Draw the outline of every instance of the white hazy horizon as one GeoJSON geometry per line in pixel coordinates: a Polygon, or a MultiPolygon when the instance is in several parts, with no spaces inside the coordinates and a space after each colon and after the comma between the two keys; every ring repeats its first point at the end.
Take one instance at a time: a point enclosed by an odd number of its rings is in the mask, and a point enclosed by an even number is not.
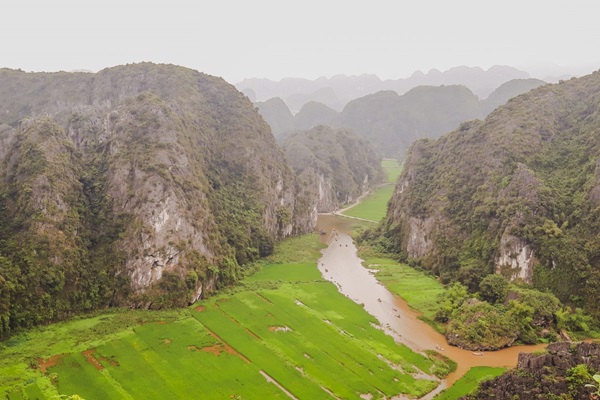
{"type": "Polygon", "coordinates": [[[91,1],[61,0],[6,0],[1,7],[3,19],[0,30],[3,39],[0,66],[30,71],[89,70],[94,72],[110,66],[145,61],[183,65],[237,83],[246,78],[265,78],[276,81],[286,77],[313,79],[338,75],[374,74],[383,80],[405,78],[419,70],[425,73],[432,69],[443,71],[459,66],[479,67],[485,70],[494,65],[507,65],[529,72],[532,77],[541,78],[565,74],[581,75],[600,68],[600,26],[597,22],[600,3],[588,0],[555,1],[551,2],[510,0],[494,3],[477,0],[430,0],[393,2],[382,0],[354,3],[336,0],[277,1],[273,0],[201,2],[195,3],[184,0],[118,0],[91,1]]]}

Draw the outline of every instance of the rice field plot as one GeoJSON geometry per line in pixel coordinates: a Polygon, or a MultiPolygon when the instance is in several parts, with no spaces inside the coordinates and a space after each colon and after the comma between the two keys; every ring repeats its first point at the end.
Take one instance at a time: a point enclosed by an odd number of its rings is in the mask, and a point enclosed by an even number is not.
{"type": "Polygon", "coordinates": [[[307,282],[321,280],[322,278],[321,274],[315,266],[315,262],[303,263],[297,264],[293,263],[277,264],[265,264],[260,271],[246,278],[246,281],[252,282],[257,281],[275,281],[298,282],[307,282]]]}
{"type": "Polygon", "coordinates": [[[132,327],[145,322],[161,320],[166,322],[180,319],[183,314],[189,316],[189,310],[174,310],[153,312],[142,310],[131,310],[115,309],[108,313],[86,317],[79,317],[69,321],[33,328],[12,337],[0,344],[0,399],[9,398],[19,399],[48,398],[58,398],[60,394],[56,386],[57,376],[50,372],[51,368],[61,363],[70,356],[99,346],[112,340],[132,334],[132,327]]]}
{"type": "Polygon", "coordinates": [[[454,383],[451,387],[443,391],[434,397],[434,400],[456,400],[474,391],[482,381],[490,379],[500,375],[506,371],[506,368],[496,367],[473,367],[461,378],[454,383]]]}
{"type": "Polygon", "coordinates": [[[381,161],[381,165],[387,177],[387,181],[391,183],[395,183],[400,175],[404,166],[395,159],[384,159],[381,161]]]}
{"type": "Polygon", "coordinates": [[[283,282],[277,289],[238,293],[223,299],[214,299],[206,303],[205,308],[194,316],[225,341],[251,361],[261,366],[264,370],[298,398],[312,398],[325,395],[322,388],[341,398],[360,398],[361,394],[370,393],[376,397],[384,395],[388,397],[402,393],[421,395],[433,389],[438,383],[432,380],[413,378],[411,372],[421,372],[414,367],[428,372],[434,364],[431,360],[395,343],[392,338],[372,326],[377,321],[359,306],[339,293],[334,285],[321,279],[315,265],[296,265],[290,268],[287,264],[271,264],[249,279],[256,281],[267,280],[276,277],[283,282]],[[294,371],[299,372],[301,384],[297,384],[294,371]],[[307,387],[318,389],[310,394],[305,391],[307,387]]]}
{"type": "Polygon", "coordinates": [[[395,188],[395,184],[402,170],[402,166],[397,160],[391,159],[385,159],[380,162],[386,175],[388,184],[387,185],[376,188],[357,205],[343,212],[342,215],[345,215],[377,222],[382,221],[387,212],[387,204],[393,195],[395,188]]]}
{"type": "Polygon", "coordinates": [[[431,371],[433,361],[400,345],[373,326],[377,322],[358,305],[340,294],[334,285],[322,279],[315,263],[323,244],[313,235],[284,242],[268,263],[242,284],[184,310],[159,311],[115,310],[111,313],[38,328],[4,342],[0,352],[0,398],[18,399],[55,398],[77,394],[86,399],[196,398],[286,399],[292,396],[298,399],[344,398],[357,400],[366,393],[381,398],[401,394],[417,397],[432,390],[438,383],[435,378],[419,373],[431,371]]]}
{"type": "Polygon", "coordinates": [[[365,257],[364,265],[377,271],[375,274],[376,278],[391,292],[400,296],[413,308],[421,312],[427,321],[433,321],[436,313],[439,309],[438,296],[445,291],[444,286],[434,277],[409,266],[388,258],[372,257],[365,257]]]}
{"type": "Polygon", "coordinates": [[[375,189],[357,205],[343,212],[342,215],[345,215],[355,217],[377,222],[382,221],[387,212],[387,204],[394,192],[395,187],[392,185],[387,185],[375,189]]]}
{"type": "MultiPolygon", "coordinates": [[[[275,352],[266,341],[262,340],[255,332],[247,328],[222,310],[222,305],[233,300],[229,299],[228,301],[214,302],[206,305],[205,309],[194,316],[205,325],[225,343],[233,348],[236,352],[269,375],[288,391],[300,399],[322,398],[328,396],[315,381],[308,379],[285,358],[275,352]]],[[[259,315],[264,319],[269,319],[268,311],[259,308],[254,315],[259,315]]]]}
{"type": "Polygon", "coordinates": [[[135,333],[124,338],[112,341],[95,349],[82,353],[69,354],[56,366],[49,369],[50,374],[55,374],[59,393],[68,395],[78,394],[86,399],[125,398],[133,399],[144,398],[232,398],[239,396],[244,399],[287,398],[285,394],[261,375],[259,369],[227,347],[194,318],[189,318],[168,324],[152,323],[136,327],[135,333]]]}

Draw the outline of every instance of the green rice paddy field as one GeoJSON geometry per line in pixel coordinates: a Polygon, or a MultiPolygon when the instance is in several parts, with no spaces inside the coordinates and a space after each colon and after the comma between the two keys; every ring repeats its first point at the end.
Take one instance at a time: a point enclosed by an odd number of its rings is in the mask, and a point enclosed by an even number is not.
{"type": "Polygon", "coordinates": [[[343,215],[365,219],[376,222],[383,220],[387,211],[387,204],[393,194],[395,187],[392,185],[387,185],[375,189],[367,196],[363,199],[361,203],[343,212],[343,215]]]}
{"type": "Polygon", "coordinates": [[[372,256],[367,253],[361,255],[364,260],[364,265],[377,271],[375,275],[380,282],[391,292],[401,297],[414,309],[419,311],[422,315],[423,319],[433,324],[434,317],[439,308],[439,304],[436,300],[445,290],[444,286],[434,277],[411,267],[391,259],[377,256],[372,256]]]}
{"type": "Polygon", "coordinates": [[[402,394],[419,397],[438,385],[436,376],[449,369],[444,361],[412,352],[373,326],[377,322],[358,305],[340,294],[334,285],[321,279],[316,263],[321,246],[315,234],[284,241],[271,259],[238,286],[184,310],[162,311],[118,310],[110,313],[34,329],[2,343],[0,349],[0,398],[17,399],[46,399],[77,395],[85,399],[137,399],[146,398],[209,399],[273,399],[280,398],[317,399],[334,397],[359,400],[361,394],[371,394],[375,399],[402,394]]]}
{"type": "Polygon", "coordinates": [[[385,217],[387,210],[387,204],[394,192],[396,182],[402,170],[402,165],[396,160],[388,159],[384,159],[381,163],[383,169],[386,174],[388,184],[374,189],[371,193],[362,200],[361,203],[344,212],[343,215],[365,219],[372,221],[379,222],[385,217]]]}
{"type": "Polygon", "coordinates": [[[494,367],[473,367],[462,377],[454,383],[451,388],[444,390],[433,399],[438,400],[455,400],[473,392],[482,381],[491,379],[500,375],[507,370],[506,368],[494,367]]]}

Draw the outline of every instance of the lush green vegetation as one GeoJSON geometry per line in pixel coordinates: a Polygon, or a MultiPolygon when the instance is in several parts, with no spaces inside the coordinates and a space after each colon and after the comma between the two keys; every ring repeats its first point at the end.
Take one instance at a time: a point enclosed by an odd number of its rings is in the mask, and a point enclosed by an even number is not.
{"type": "Polygon", "coordinates": [[[423,140],[415,143],[405,165],[404,190],[390,201],[390,209],[383,228],[387,249],[404,259],[413,258],[420,267],[431,271],[445,283],[460,281],[471,293],[480,292],[480,283],[489,275],[500,271],[507,279],[529,283],[533,288],[554,294],[564,305],[572,309],[581,308],[598,324],[600,316],[600,247],[597,233],[600,229],[600,191],[597,164],[600,154],[596,133],[600,126],[599,100],[600,72],[554,85],[545,85],[516,98],[494,112],[484,121],[473,121],[462,124],[458,129],[436,140],[423,140]],[[527,254],[529,261],[516,267],[518,253],[527,254]]]}
{"type": "Polygon", "coordinates": [[[353,207],[343,212],[342,215],[346,215],[365,219],[376,222],[383,220],[387,211],[387,203],[392,196],[394,191],[394,186],[389,185],[381,187],[373,189],[369,195],[362,199],[360,203],[353,207]]]}
{"type": "Polygon", "coordinates": [[[335,129],[325,126],[318,126],[308,131],[303,131],[295,133],[284,139],[282,143],[289,164],[300,177],[308,183],[304,185],[312,189],[314,200],[318,210],[327,212],[337,209],[339,205],[356,198],[366,189],[365,184],[372,186],[381,182],[385,179],[379,160],[370,144],[351,131],[342,129],[335,129]]]}
{"type": "MultiPolygon", "coordinates": [[[[504,276],[497,274],[490,274],[476,283],[479,285],[472,288],[457,282],[444,287],[438,278],[434,277],[430,271],[418,270],[391,258],[396,256],[388,239],[378,234],[378,228],[371,229],[358,236],[361,247],[361,256],[367,264],[378,271],[376,276],[390,291],[401,296],[414,308],[423,314],[422,318],[446,335],[451,344],[474,350],[487,350],[500,348],[510,345],[515,341],[526,344],[553,341],[557,340],[561,329],[568,331],[577,338],[582,334],[591,336],[596,334],[590,329],[591,321],[579,311],[573,312],[561,307],[561,303],[554,295],[510,284],[504,276]]],[[[376,211],[377,207],[372,204],[372,210],[376,211]]]]}
{"type": "Polygon", "coordinates": [[[434,397],[434,400],[456,400],[474,391],[482,381],[490,379],[500,375],[506,370],[505,368],[491,367],[473,367],[462,377],[455,382],[452,386],[434,397]]]}
{"type": "Polygon", "coordinates": [[[422,318],[432,324],[439,310],[440,305],[436,300],[445,293],[445,288],[436,278],[423,272],[394,260],[375,255],[369,255],[369,252],[363,251],[359,254],[365,259],[364,263],[367,267],[377,270],[375,275],[379,281],[383,283],[390,291],[402,297],[413,309],[417,310],[423,314],[422,318]]]}
{"type": "Polygon", "coordinates": [[[579,310],[574,312],[563,307],[560,302],[554,295],[508,283],[501,275],[490,275],[483,280],[480,290],[472,294],[464,285],[457,282],[445,286],[428,271],[419,270],[390,258],[383,253],[378,252],[372,245],[377,243],[364,241],[371,231],[367,230],[360,239],[362,243],[359,252],[368,267],[377,270],[376,276],[389,290],[405,299],[410,306],[423,314],[421,318],[446,336],[449,342],[460,347],[475,350],[488,350],[501,348],[516,342],[524,344],[533,344],[541,342],[550,342],[558,340],[561,330],[568,332],[570,336],[577,338],[600,336],[597,332],[591,329],[591,319],[579,310]]]}
{"type": "Polygon", "coordinates": [[[296,191],[301,189],[267,126],[248,99],[224,81],[183,67],[143,63],[106,69],[96,74],[36,73],[0,69],[0,141],[4,144],[0,152],[0,339],[21,329],[42,323],[54,322],[75,314],[105,307],[127,306],[159,308],[188,305],[198,294],[237,281],[242,275],[242,266],[272,252],[274,242],[291,233],[303,233],[312,229],[312,209],[296,199],[296,191]]]}
{"type": "Polygon", "coordinates": [[[358,305],[340,294],[334,285],[323,280],[315,264],[323,246],[314,234],[283,241],[268,261],[254,266],[255,273],[216,296],[180,311],[155,311],[115,310],[111,313],[33,329],[8,340],[0,346],[0,397],[21,398],[36,395],[42,398],[76,394],[88,399],[103,398],[254,398],[287,398],[279,387],[265,380],[264,372],[297,398],[308,399],[328,397],[327,391],[340,398],[357,398],[369,392],[377,398],[403,393],[413,396],[419,396],[433,389],[438,383],[434,378],[422,379],[422,371],[432,376],[451,369],[444,361],[415,353],[371,325],[377,322],[358,305]]]}
{"type": "Polygon", "coordinates": [[[571,343],[563,342],[549,345],[544,353],[525,355],[519,366],[495,378],[482,382],[478,389],[464,398],[471,400],[486,400],[496,398],[507,398],[519,400],[540,399],[572,400],[595,399],[594,395],[598,390],[596,382],[600,381],[597,359],[600,354],[600,343],[571,343]]]}
{"type": "Polygon", "coordinates": [[[383,159],[381,162],[382,167],[387,177],[387,181],[390,183],[395,184],[402,171],[402,165],[395,159],[383,159]]]}
{"type": "Polygon", "coordinates": [[[374,188],[371,193],[367,196],[357,205],[344,212],[343,215],[346,215],[378,222],[383,220],[387,212],[387,204],[393,194],[395,189],[394,185],[402,170],[402,166],[396,159],[382,159],[381,164],[382,168],[386,175],[387,181],[389,185],[374,188]]]}

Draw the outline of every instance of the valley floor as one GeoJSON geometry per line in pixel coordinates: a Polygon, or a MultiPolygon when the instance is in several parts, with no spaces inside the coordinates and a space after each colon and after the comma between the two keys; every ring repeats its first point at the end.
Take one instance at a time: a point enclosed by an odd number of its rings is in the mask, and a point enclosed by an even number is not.
{"type": "Polygon", "coordinates": [[[439,385],[439,377],[450,370],[445,360],[416,353],[376,328],[377,321],[360,306],[338,292],[334,285],[322,279],[316,266],[322,246],[315,234],[286,241],[279,247],[277,255],[239,286],[185,310],[175,311],[123,311],[37,328],[4,342],[0,354],[0,397],[15,399],[79,395],[86,399],[123,398],[234,398],[243,399],[286,398],[309,399],[334,397],[356,399],[369,394],[374,398],[404,395],[420,397],[439,385]],[[285,262],[289,258],[299,262],[285,262]]]}

